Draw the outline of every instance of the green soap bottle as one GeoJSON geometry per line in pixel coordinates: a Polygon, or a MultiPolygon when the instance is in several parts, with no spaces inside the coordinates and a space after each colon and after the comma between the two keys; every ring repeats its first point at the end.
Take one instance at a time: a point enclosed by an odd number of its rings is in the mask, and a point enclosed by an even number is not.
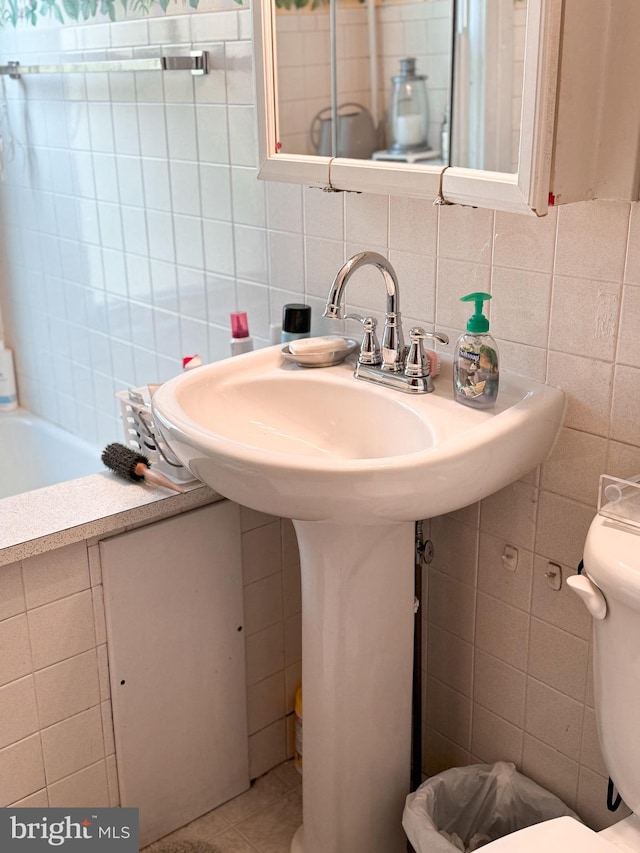
{"type": "Polygon", "coordinates": [[[498,350],[496,344],[489,332],[489,322],[482,312],[484,302],[491,299],[491,294],[478,292],[462,297],[461,302],[475,302],[475,312],[467,322],[466,333],[460,336],[456,345],[453,364],[453,376],[454,394],[457,401],[465,405],[476,408],[489,408],[495,404],[498,392],[499,380],[498,350]]]}

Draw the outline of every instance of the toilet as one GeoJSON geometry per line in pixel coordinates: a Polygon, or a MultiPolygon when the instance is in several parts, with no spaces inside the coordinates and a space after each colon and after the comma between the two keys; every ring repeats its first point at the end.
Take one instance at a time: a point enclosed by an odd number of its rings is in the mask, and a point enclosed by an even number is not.
{"type": "Polygon", "coordinates": [[[556,818],[519,831],[485,845],[482,849],[492,853],[619,853],[640,853],[640,739],[638,735],[638,720],[640,712],[640,530],[598,514],[590,526],[584,550],[584,573],[570,577],[567,582],[582,599],[593,617],[594,676],[595,706],[601,750],[607,768],[623,800],[634,813],[597,834],[571,817],[556,818]]]}

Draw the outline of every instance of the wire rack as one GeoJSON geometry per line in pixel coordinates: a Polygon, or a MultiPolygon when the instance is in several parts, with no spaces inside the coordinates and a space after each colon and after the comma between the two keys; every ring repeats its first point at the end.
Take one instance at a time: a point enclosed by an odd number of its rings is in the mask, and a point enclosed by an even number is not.
{"type": "Polygon", "coordinates": [[[196,479],[188,468],[183,465],[175,455],[154,424],[148,387],[132,388],[115,393],[120,403],[124,432],[124,443],[129,447],[147,456],[152,466],[176,482],[181,483],[189,482],[196,479]]]}

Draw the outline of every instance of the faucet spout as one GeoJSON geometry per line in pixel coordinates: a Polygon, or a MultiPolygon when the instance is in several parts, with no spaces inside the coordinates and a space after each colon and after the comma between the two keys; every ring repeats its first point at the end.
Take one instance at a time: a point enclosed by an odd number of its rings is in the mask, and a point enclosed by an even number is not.
{"type": "Polygon", "coordinates": [[[399,288],[396,273],[389,261],[377,252],[365,251],[355,255],[343,265],[336,275],[332,284],[323,316],[332,319],[343,319],[342,308],[346,286],[352,275],[363,266],[372,265],[379,270],[383,278],[386,290],[386,310],[384,331],[381,349],[383,358],[382,369],[394,372],[403,371],[405,350],[399,306],[399,288]]]}

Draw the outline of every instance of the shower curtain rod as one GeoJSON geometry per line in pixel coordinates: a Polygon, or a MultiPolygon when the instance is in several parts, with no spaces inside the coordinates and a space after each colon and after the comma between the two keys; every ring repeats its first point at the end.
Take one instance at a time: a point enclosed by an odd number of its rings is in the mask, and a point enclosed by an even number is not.
{"type": "Polygon", "coordinates": [[[191,51],[189,55],[163,56],[150,58],[105,60],[101,61],[56,64],[22,65],[17,61],[10,61],[5,65],[0,65],[0,75],[7,75],[13,79],[18,79],[25,74],[53,74],[109,72],[144,71],[174,71],[189,70],[193,76],[208,74],[208,51],[191,51]]]}

